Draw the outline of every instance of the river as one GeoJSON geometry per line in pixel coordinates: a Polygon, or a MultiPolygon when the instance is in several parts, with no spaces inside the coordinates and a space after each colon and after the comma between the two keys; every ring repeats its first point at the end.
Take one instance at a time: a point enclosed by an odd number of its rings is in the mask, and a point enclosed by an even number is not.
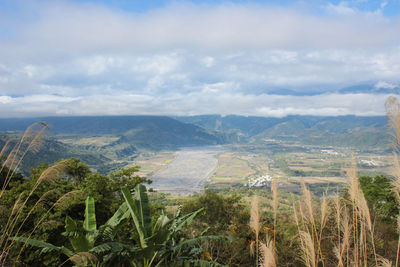
{"type": "Polygon", "coordinates": [[[177,153],[176,157],[167,167],[167,168],[157,173],[150,177],[153,181],[151,187],[160,192],[183,195],[187,195],[201,191],[204,187],[205,182],[214,172],[218,165],[217,155],[222,152],[226,151],[226,149],[219,146],[208,146],[206,147],[199,147],[183,148],[175,153],[177,153]]]}

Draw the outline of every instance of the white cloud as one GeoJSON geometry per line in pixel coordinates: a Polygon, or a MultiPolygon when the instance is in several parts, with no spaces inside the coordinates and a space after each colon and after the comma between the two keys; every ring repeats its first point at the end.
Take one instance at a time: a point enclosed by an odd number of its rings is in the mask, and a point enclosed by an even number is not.
{"type": "Polygon", "coordinates": [[[5,104],[11,103],[13,99],[11,97],[7,96],[0,96],[0,103],[5,104]]]}
{"type": "Polygon", "coordinates": [[[359,1],[355,0],[357,1],[342,1],[335,5],[336,4],[329,3],[324,7],[327,12],[334,15],[346,16],[350,16],[359,15],[380,20],[384,20],[383,13],[384,10],[388,3],[387,1],[382,1],[379,6],[379,7],[374,10],[370,11],[362,11],[358,9],[358,5],[363,2],[368,2],[366,1],[359,1]]]}
{"type": "Polygon", "coordinates": [[[207,56],[205,57],[201,60],[205,67],[209,68],[215,65],[215,58],[214,58],[210,56],[207,56]]]}
{"type": "Polygon", "coordinates": [[[328,5],[326,7],[327,11],[335,14],[344,15],[352,15],[356,14],[356,10],[354,8],[350,7],[349,8],[349,3],[345,1],[343,1],[335,5],[329,2],[328,5]]]}
{"type": "MultiPolygon", "coordinates": [[[[353,114],[362,116],[373,115],[385,115],[384,104],[389,95],[363,94],[327,94],[308,96],[289,96],[265,94],[260,95],[236,93],[229,94],[211,90],[202,90],[204,91],[188,94],[174,94],[163,97],[145,95],[129,94],[107,95],[93,95],[85,97],[73,98],[44,95],[37,95],[21,97],[0,97],[0,113],[2,117],[32,116],[79,115],[133,115],[137,114],[154,115],[164,114],[169,115],[221,114],[225,115],[234,114],[280,117],[293,114],[327,116],[344,115],[353,114]]],[[[213,85],[223,87],[227,85],[213,85]]]]}
{"type": "Polygon", "coordinates": [[[35,66],[32,65],[28,65],[23,68],[25,72],[25,73],[28,77],[32,77],[36,74],[37,70],[36,70],[35,66]]]}
{"type": "Polygon", "coordinates": [[[351,15],[346,19],[313,15],[293,9],[268,6],[224,4],[215,6],[178,4],[143,14],[130,13],[108,9],[98,5],[89,5],[60,2],[46,2],[28,7],[39,19],[25,23],[16,23],[10,24],[15,39],[1,44],[1,48],[10,52],[2,55],[2,59],[18,57],[32,58],[36,60],[44,55],[72,56],[81,53],[137,52],[162,50],[174,48],[188,48],[233,50],[242,49],[294,49],[307,47],[327,49],[331,48],[379,46],[389,44],[398,43],[399,27],[397,20],[388,21],[369,16],[368,13],[356,12],[344,2],[337,5],[328,4],[328,8],[351,15]]]}
{"type": "Polygon", "coordinates": [[[98,75],[103,73],[108,67],[109,64],[110,66],[113,62],[114,61],[113,58],[106,58],[103,56],[95,56],[89,61],[87,60],[82,62],[85,67],[87,68],[87,74],[90,75],[98,75]]]}
{"type": "MultiPolygon", "coordinates": [[[[382,114],[384,96],[371,94],[339,96],[333,93],[343,87],[360,84],[370,84],[382,87],[397,84],[400,76],[400,27],[398,18],[385,19],[380,11],[373,16],[367,12],[362,12],[346,2],[335,5],[329,3],[326,9],[336,13],[332,16],[317,15],[289,7],[280,7],[265,5],[241,5],[235,4],[203,5],[177,4],[140,14],[120,11],[93,4],[78,4],[70,2],[40,2],[36,5],[20,6],[33,12],[33,16],[14,24],[4,18],[0,22],[9,25],[13,38],[6,40],[0,39],[0,54],[0,106],[1,116],[23,116],[65,114],[97,115],[104,114],[202,114],[209,113],[263,115],[279,116],[287,114],[382,114]],[[279,91],[284,89],[294,91],[288,94],[317,94],[316,99],[311,96],[278,96],[279,91]],[[371,104],[358,106],[357,99],[371,104]]],[[[386,7],[383,2],[379,10],[386,7]]]]}
{"type": "Polygon", "coordinates": [[[394,89],[400,86],[392,83],[391,83],[383,81],[380,81],[378,82],[373,86],[377,89],[381,88],[390,89],[394,89]]]}

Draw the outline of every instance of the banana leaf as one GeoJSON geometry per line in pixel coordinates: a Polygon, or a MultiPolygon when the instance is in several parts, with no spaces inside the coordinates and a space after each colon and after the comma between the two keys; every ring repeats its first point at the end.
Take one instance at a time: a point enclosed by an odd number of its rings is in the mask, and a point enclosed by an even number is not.
{"type": "Polygon", "coordinates": [[[128,207],[135,226],[137,234],[139,235],[139,239],[141,248],[143,249],[147,247],[145,232],[142,222],[140,220],[138,209],[136,203],[127,187],[123,187],[121,190],[126,203],[128,207]]]}
{"type": "Polygon", "coordinates": [[[93,198],[91,197],[87,197],[86,202],[85,215],[85,219],[83,225],[84,230],[87,232],[86,237],[88,244],[89,247],[93,247],[95,238],[95,232],[97,229],[96,221],[95,206],[95,202],[93,198]]]}
{"type": "Polygon", "coordinates": [[[10,239],[18,242],[25,243],[31,246],[42,248],[42,253],[50,252],[54,252],[56,251],[64,254],[68,257],[72,257],[75,253],[63,246],[59,247],[49,243],[37,240],[25,238],[26,237],[11,237],[10,239]]]}

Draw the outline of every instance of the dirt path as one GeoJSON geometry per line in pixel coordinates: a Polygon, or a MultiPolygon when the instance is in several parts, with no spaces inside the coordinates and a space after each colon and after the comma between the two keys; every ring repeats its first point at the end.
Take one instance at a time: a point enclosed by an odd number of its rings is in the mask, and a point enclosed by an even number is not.
{"type": "Polygon", "coordinates": [[[183,195],[187,195],[192,193],[199,192],[203,189],[204,183],[214,172],[218,164],[217,155],[225,150],[220,147],[215,146],[211,147],[185,148],[177,152],[177,157],[169,164],[167,168],[157,173],[150,177],[153,181],[152,187],[160,192],[183,195]]]}

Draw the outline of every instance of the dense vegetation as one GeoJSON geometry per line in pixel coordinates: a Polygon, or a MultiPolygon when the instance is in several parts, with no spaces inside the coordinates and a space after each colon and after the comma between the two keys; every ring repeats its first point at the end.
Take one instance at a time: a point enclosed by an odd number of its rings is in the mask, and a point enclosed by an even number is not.
{"type": "MultiPolygon", "coordinates": [[[[18,143],[5,142],[0,154],[2,160],[0,174],[0,266],[7,266],[205,266],[390,266],[399,264],[399,237],[397,225],[399,221],[400,167],[395,156],[397,167],[395,178],[379,175],[374,177],[364,176],[358,177],[355,163],[346,171],[348,176],[348,188],[335,196],[313,197],[306,183],[301,183],[302,191],[299,195],[282,192],[276,178],[267,189],[238,189],[223,193],[209,191],[187,198],[174,198],[151,191],[151,180],[136,175],[137,167],[124,169],[104,175],[93,171],[83,162],[76,158],[60,160],[53,165],[43,164],[31,169],[29,177],[18,173],[19,167],[26,154],[35,152],[47,125],[43,123],[37,123],[28,129],[18,143]]],[[[400,140],[400,109],[396,101],[391,103],[398,109],[388,113],[396,130],[396,140],[400,140]]]]}
{"type": "MultiPolygon", "coordinates": [[[[34,266],[55,266],[64,265],[93,266],[97,264],[104,266],[143,266],[157,266],[177,266],[186,261],[192,264],[208,262],[216,267],[218,263],[230,266],[254,266],[256,259],[251,252],[257,239],[267,244],[275,234],[277,266],[314,266],[305,260],[301,240],[297,227],[308,228],[323,238],[324,242],[314,240],[316,249],[320,245],[320,266],[336,266],[337,260],[333,250],[339,241],[336,236],[336,203],[340,203],[341,217],[351,206],[351,196],[347,190],[338,200],[325,198],[312,199],[306,186],[302,195],[291,195],[281,192],[275,195],[266,189],[238,190],[233,194],[208,191],[183,201],[172,199],[165,195],[151,192],[147,193],[144,185],[151,182],[135,175],[137,168],[126,169],[106,176],[91,172],[83,162],[73,158],[56,163],[50,167],[42,165],[32,170],[31,178],[23,178],[18,174],[1,197],[2,211],[0,221],[3,229],[16,212],[19,203],[30,194],[13,227],[8,243],[3,240],[3,247],[7,247],[7,258],[10,264],[34,266]],[[129,210],[130,205],[142,208],[143,212],[129,210]],[[293,204],[299,216],[297,224],[293,214],[293,204]],[[259,204],[249,205],[257,195],[259,204]],[[39,179],[42,183],[31,193],[39,179]],[[314,217],[314,223],[309,217],[311,213],[314,217]],[[144,214],[132,219],[132,215],[144,214]],[[146,248],[140,242],[146,242],[146,248]],[[306,205],[309,200],[312,206],[306,205]]],[[[396,222],[398,214],[398,206],[390,179],[383,175],[374,177],[363,176],[359,178],[360,186],[370,209],[373,226],[376,254],[392,261],[396,261],[396,249],[397,245],[396,222]]],[[[374,254],[371,247],[367,246],[367,261],[374,266],[374,254]]],[[[265,253],[261,251],[259,256],[260,260],[265,253]]],[[[350,255],[354,248],[350,245],[350,255]]],[[[342,231],[339,237],[344,238],[342,231]]],[[[352,256],[349,263],[353,263],[352,256]]]]}

